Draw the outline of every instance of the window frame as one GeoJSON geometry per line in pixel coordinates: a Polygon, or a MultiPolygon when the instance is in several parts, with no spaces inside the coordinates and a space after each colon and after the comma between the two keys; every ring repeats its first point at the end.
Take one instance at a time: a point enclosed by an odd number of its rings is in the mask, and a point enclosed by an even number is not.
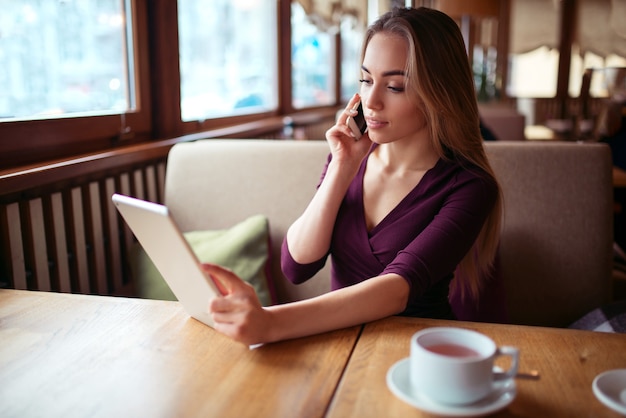
{"type": "Polygon", "coordinates": [[[147,0],[131,0],[133,26],[132,34],[134,45],[133,52],[135,63],[134,67],[137,93],[137,109],[125,113],[123,119],[120,114],[108,114],[92,116],[73,116],[45,119],[5,121],[0,122],[0,168],[6,168],[37,163],[43,161],[69,158],[77,155],[105,150],[124,144],[129,144],[142,141],[149,137],[152,127],[152,119],[148,54],[148,19],[147,0]],[[122,125],[129,131],[124,134],[122,125]]]}

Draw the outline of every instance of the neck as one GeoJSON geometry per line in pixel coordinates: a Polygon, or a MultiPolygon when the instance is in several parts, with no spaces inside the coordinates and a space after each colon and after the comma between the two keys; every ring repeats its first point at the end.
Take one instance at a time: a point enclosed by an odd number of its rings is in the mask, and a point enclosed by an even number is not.
{"type": "Polygon", "coordinates": [[[379,145],[376,151],[376,156],[387,171],[396,172],[425,171],[432,168],[437,162],[439,157],[428,141],[419,141],[410,143],[404,142],[396,142],[383,144],[379,145]]]}

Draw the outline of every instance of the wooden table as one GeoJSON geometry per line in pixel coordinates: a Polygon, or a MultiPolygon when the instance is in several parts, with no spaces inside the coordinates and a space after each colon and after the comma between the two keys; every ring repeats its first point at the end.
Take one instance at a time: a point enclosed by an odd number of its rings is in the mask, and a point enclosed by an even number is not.
{"type": "Polygon", "coordinates": [[[323,416],[355,344],[360,327],[250,349],[225,337],[187,315],[177,302],[172,302],[11,290],[0,290],[0,417],[318,417],[323,416]]]}
{"type": "Polygon", "coordinates": [[[521,349],[520,371],[536,370],[540,372],[540,380],[516,380],[517,396],[510,406],[492,416],[501,417],[620,417],[595,398],[591,387],[594,377],[603,371],[616,368],[626,368],[626,335],[548,328],[392,317],[365,325],[328,413],[329,417],[426,417],[431,416],[410,406],[392,394],[386,385],[386,374],[391,366],[409,355],[409,343],[411,335],[423,328],[433,326],[455,326],[477,330],[491,337],[500,345],[514,345],[521,349]]]}
{"type": "Polygon", "coordinates": [[[517,396],[510,406],[495,415],[505,417],[618,417],[595,398],[591,389],[592,378],[604,370],[626,367],[626,335],[576,331],[572,330],[394,317],[357,327],[250,349],[223,336],[188,316],[177,302],[11,290],[0,290],[0,417],[322,417],[424,417],[429,415],[408,405],[391,393],[386,384],[386,373],[393,364],[409,355],[409,336],[424,327],[448,325],[474,329],[492,337],[500,345],[515,345],[521,349],[521,370],[537,369],[542,374],[539,381],[517,380],[517,396]]]}

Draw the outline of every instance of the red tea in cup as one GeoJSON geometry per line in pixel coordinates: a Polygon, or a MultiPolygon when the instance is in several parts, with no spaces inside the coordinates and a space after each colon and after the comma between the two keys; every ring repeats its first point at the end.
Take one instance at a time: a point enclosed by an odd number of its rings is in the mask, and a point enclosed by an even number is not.
{"type": "Polygon", "coordinates": [[[428,350],[434,353],[448,356],[457,357],[479,357],[480,353],[473,349],[462,345],[446,343],[436,344],[425,347],[428,350]]]}

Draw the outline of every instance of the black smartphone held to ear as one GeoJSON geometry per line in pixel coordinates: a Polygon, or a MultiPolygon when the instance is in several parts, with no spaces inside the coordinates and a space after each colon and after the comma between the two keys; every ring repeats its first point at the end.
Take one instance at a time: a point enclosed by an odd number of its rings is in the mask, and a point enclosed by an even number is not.
{"type": "Polygon", "coordinates": [[[363,111],[362,103],[359,101],[357,105],[353,108],[357,110],[357,114],[353,117],[348,117],[347,122],[348,125],[351,129],[354,134],[356,140],[360,139],[363,134],[367,131],[367,126],[363,111]]]}

